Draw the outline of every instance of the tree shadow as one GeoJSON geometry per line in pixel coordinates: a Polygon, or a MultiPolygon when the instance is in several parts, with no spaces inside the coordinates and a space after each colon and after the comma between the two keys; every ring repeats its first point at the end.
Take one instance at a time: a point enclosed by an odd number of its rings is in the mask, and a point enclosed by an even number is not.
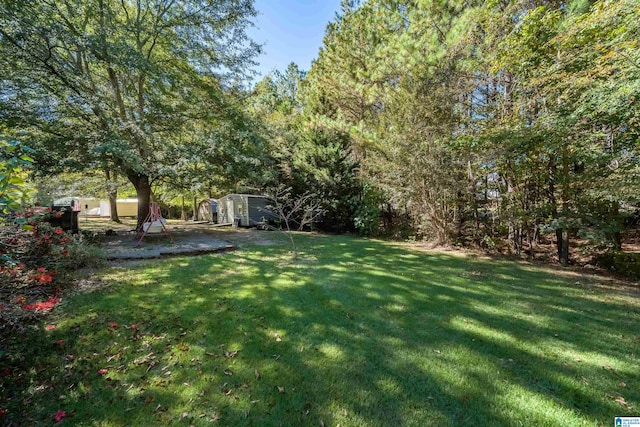
{"type": "MultiPolygon", "coordinates": [[[[623,293],[576,285],[525,264],[418,251],[377,241],[337,236],[310,236],[301,239],[297,261],[284,265],[280,263],[286,247],[251,247],[233,254],[182,259],[163,264],[144,264],[121,277],[135,277],[134,282],[99,296],[77,296],[68,320],[50,336],[37,338],[43,343],[64,336],[68,350],[54,357],[42,355],[48,368],[41,373],[56,372],[50,389],[21,393],[37,403],[23,413],[35,419],[46,418],[47,401],[66,387],[65,405],[74,409],[76,419],[96,423],[128,424],[163,423],[206,425],[215,420],[225,425],[447,425],[572,425],[610,422],[614,415],[630,414],[640,403],[640,378],[637,349],[640,318],[637,301],[623,293]],[[109,372],[104,378],[97,378],[96,367],[105,365],[109,372]],[[109,322],[119,322],[118,328],[108,328],[109,322]],[[128,326],[134,322],[140,332],[128,326]]],[[[41,375],[37,371],[28,375],[32,382],[41,375]]]]}

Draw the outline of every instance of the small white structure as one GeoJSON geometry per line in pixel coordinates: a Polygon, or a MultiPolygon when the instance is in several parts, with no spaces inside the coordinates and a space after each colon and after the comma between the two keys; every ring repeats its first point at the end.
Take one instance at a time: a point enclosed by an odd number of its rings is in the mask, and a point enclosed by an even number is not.
{"type": "MultiPolygon", "coordinates": [[[[115,201],[119,218],[120,217],[137,217],[138,209],[138,203],[137,199],[119,199],[115,201]]],[[[100,210],[99,215],[102,217],[111,217],[110,203],[107,201],[100,201],[100,210]]]]}
{"type": "MultiPolygon", "coordinates": [[[[101,200],[96,198],[70,197],[64,197],[54,201],[53,205],[71,205],[71,200],[73,203],[74,209],[78,210],[81,217],[111,217],[110,201],[101,200]]],[[[117,199],[116,204],[119,217],[137,217],[138,203],[137,199],[117,199]]]]}
{"type": "Polygon", "coordinates": [[[232,224],[245,227],[250,227],[276,220],[276,216],[270,208],[274,202],[265,196],[246,194],[230,194],[218,199],[218,215],[217,222],[220,224],[232,224]]]}

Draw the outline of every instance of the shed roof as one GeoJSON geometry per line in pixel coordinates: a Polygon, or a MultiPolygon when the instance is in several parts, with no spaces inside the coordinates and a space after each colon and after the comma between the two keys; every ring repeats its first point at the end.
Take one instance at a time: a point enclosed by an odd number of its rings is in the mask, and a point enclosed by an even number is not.
{"type": "Polygon", "coordinates": [[[238,193],[234,193],[232,194],[228,194],[224,197],[233,196],[252,197],[265,198],[269,198],[268,196],[251,194],[238,193]]]}

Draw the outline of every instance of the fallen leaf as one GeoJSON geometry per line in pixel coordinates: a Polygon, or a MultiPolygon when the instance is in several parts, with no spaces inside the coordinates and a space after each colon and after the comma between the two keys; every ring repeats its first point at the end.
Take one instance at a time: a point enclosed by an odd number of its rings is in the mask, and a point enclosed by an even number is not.
{"type": "Polygon", "coordinates": [[[620,382],[618,385],[621,387],[626,387],[626,383],[624,382],[620,382]]]}
{"type": "Polygon", "coordinates": [[[66,416],[66,412],[61,410],[58,410],[54,416],[54,420],[57,422],[61,422],[66,416]]]}
{"type": "Polygon", "coordinates": [[[277,342],[283,341],[282,340],[280,336],[280,334],[276,333],[271,333],[270,336],[275,338],[277,342]]]}
{"type": "Polygon", "coordinates": [[[280,394],[281,393],[285,393],[285,388],[280,386],[277,386],[277,388],[280,394]]]}
{"type": "Polygon", "coordinates": [[[188,412],[184,412],[180,415],[179,420],[181,420],[185,418],[189,417],[189,413],[188,412]]]}
{"type": "Polygon", "coordinates": [[[433,351],[437,354],[441,354],[442,352],[439,350],[435,350],[433,351]]]}
{"type": "Polygon", "coordinates": [[[224,372],[225,375],[231,376],[233,375],[232,371],[231,371],[228,369],[227,368],[224,372]]]}
{"type": "Polygon", "coordinates": [[[260,377],[260,375],[258,371],[256,370],[258,369],[254,370],[254,374],[257,381],[260,377]]]}
{"type": "Polygon", "coordinates": [[[229,352],[225,351],[224,353],[225,357],[230,358],[232,358],[236,356],[238,352],[238,350],[234,350],[236,351],[229,352]]]}
{"type": "Polygon", "coordinates": [[[583,376],[581,376],[582,381],[587,385],[589,385],[589,383],[587,379],[583,376]]]}

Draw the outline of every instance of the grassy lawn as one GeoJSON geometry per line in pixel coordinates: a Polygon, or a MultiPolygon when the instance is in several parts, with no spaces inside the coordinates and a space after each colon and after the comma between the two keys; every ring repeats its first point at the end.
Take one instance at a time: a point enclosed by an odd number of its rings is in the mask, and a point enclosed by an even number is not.
{"type": "Polygon", "coordinates": [[[640,415],[640,303],[638,287],[616,288],[599,284],[596,279],[521,263],[423,251],[403,245],[343,236],[299,235],[301,255],[293,262],[289,259],[287,246],[248,246],[228,254],[154,261],[100,272],[100,277],[110,285],[101,291],[66,297],[50,321],[56,328],[41,325],[13,342],[11,350],[0,354],[0,368],[11,370],[0,377],[0,406],[8,412],[0,423],[50,424],[56,411],[65,411],[64,423],[84,425],[237,425],[388,426],[411,425],[532,426],[613,425],[614,415],[640,415]]]}

